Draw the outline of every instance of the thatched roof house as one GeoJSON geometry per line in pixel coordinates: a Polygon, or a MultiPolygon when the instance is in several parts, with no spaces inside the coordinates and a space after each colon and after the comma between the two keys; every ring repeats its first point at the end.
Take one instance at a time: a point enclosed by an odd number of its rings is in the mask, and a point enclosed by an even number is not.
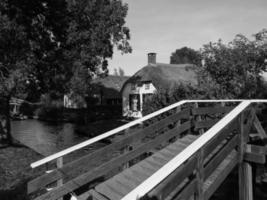
{"type": "Polygon", "coordinates": [[[99,102],[97,103],[102,104],[121,104],[121,96],[120,91],[125,82],[130,78],[126,76],[119,76],[109,75],[105,77],[100,77],[93,80],[92,79],[91,85],[92,91],[91,95],[97,98],[98,98],[99,102]]]}
{"type": "Polygon", "coordinates": [[[196,85],[198,84],[196,69],[197,69],[195,65],[191,64],[172,64],[156,63],[156,53],[148,53],[148,64],[141,69],[128,79],[123,86],[121,91],[123,100],[123,115],[125,116],[138,117],[142,116],[142,105],[146,98],[161,89],[169,89],[181,83],[185,84],[196,85]]]}
{"type": "Polygon", "coordinates": [[[169,64],[157,63],[153,65],[149,64],[137,72],[125,82],[124,86],[128,83],[137,84],[141,84],[146,82],[150,82],[154,85],[156,89],[161,89],[159,88],[165,89],[181,83],[193,85],[197,85],[197,79],[195,69],[195,65],[191,64],[169,64]]]}

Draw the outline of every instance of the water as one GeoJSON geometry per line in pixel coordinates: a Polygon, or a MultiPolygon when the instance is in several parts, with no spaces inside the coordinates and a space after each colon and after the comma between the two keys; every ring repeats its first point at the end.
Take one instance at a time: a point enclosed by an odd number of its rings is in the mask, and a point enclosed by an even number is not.
{"type": "Polygon", "coordinates": [[[32,119],[28,119],[30,120],[14,121],[12,123],[12,134],[14,138],[35,151],[45,156],[50,155],[73,145],[81,142],[89,138],[80,134],[76,134],[74,128],[74,124],[68,123],[57,123],[45,122],[32,119]]]}

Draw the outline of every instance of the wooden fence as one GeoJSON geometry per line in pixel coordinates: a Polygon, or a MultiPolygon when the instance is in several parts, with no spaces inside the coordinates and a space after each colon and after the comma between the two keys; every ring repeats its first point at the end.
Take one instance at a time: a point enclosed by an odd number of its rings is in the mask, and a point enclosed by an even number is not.
{"type": "Polygon", "coordinates": [[[215,101],[207,100],[192,100],[179,102],[142,118],[134,121],[79,144],[31,164],[33,168],[52,162],[56,160],[57,168],[28,182],[28,193],[34,196],[36,200],[47,199],[59,199],[65,196],[75,195],[79,199],[85,199],[89,197],[95,199],[108,199],[117,198],[125,200],[140,199],[187,199],[191,198],[202,199],[208,199],[237,164],[239,165],[240,183],[249,183],[240,191],[241,199],[251,199],[252,189],[249,173],[251,173],[251,166],[247,162],[265,163],[265,150],[260,147],[248,144],[251,127],[255,125],[257,133],[264,138],[265,133],[255,115],[254,102],[265,102],[263,101],[219,100],[215,101]],[[135,179],[134,174],[130,174],[131,169],[138,167],[140,174],[144,168],[139,164],[154,157],[172,145],[176,145],[190,135],[196,138],[189,143],[176,155],[163,162],[155,163],[146,177],[142,177],[134,183],[130,181],[135,179]],[[63,157],[71,153],[108,137],[120,134],[120,137],[115,138],[112,143],[70,162],[63,164],[63,157]],[[119,183],[122,172],[128,176],[129,180],[124,183],[124,190],[119,183]],[[113,191],[101,193],[101,189],[112,183],[113,191]],[[58,183],[51,191],[46,191],[46,187],[56,182],[58,183]],[[139,128],[131,128],[138,125],[139,128]],[[116,177],[116,181],[112,180],[116,177]]]}

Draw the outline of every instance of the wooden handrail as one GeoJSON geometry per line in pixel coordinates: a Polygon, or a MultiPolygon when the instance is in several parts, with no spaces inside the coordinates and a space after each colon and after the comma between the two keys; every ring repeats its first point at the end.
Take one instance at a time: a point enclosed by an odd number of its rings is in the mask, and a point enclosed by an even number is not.
{"type": "Polygon", "coordinates": [[[35,162],[30,165],[33,168],[35,168],[42,165],[62,157],[75,151],[92,144],[108,137],[116,134],[121,131],[125,130],[135,125],[139,124],[156,116],[187,103],[192,103],[196,102],[200,103],[204,103],[231,102],[239,102],[243,101],[258,102],[267,102],[267,100],[250,100],[230,99],[223,99],[221,100],[186,100],[180,101],[169,106],[154,112],[141,118],[128,123],[112,130],[90,139],[78,144],[68,148],[35,162]]]}
{"type": "MultiPolygon", "coordinates": [[[[214,137],[226,126],[234,119],[251,104],[255,102],[255,100],[244,100],[236,107],[230,112],[211,128],[190,145],[184,150],[156,172],[128,194],[121,199],[124,200],[132,200],[141,198],[149,192],[159,184],[167,177],[176,169],[180,166],[193,155],[196,153],[206,144],[214,137]]],[[[265,99],[261,102],[267,102],[265,99]]]]}
{"type": "Polygon", "coordinates": [[[95,137],[78,144],[66,149],[47,157],[31,164],[31,167],[34,168],[49,162],[56,159],[64,156],[82,148],[89,145],[106,138],[115,134],[119,132],[129,128],[133,126],[141,123],[147,120],[159,115],[172,109],[182,105],[186,103],[186,101],[180,101],[178,102],[173,104],[169,106],[152,113],[141,118],[128,123],[112,130],[95,137]]]}

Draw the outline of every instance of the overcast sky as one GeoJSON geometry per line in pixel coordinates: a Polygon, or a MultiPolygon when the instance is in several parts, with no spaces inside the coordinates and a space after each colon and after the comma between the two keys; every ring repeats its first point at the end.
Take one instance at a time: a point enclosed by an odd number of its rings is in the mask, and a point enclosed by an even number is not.
{"type": "Polygon", "coordinates": [[[147,64],[147,53],[152,52],[157,52],[157,62],[166,63],[170,63],[170,55],[177,49],[186,46],[198,50],[205,44],[211,41],[216,41],[220,38],[225,42],[231,41],[236,34],[240,33],[248,37],[264,28],[267,28],[267,0],[122,0],[129,5],[128,15],[126,19],[126,25],[130,28],[131,36],[130,42],[133,49],[133,53],[122,55],[115,51],[113,59],[109,61],[109,67],[111,75],[114,68],[120,67],[125,71],[126,75],[131,75],[147,64]]]}

